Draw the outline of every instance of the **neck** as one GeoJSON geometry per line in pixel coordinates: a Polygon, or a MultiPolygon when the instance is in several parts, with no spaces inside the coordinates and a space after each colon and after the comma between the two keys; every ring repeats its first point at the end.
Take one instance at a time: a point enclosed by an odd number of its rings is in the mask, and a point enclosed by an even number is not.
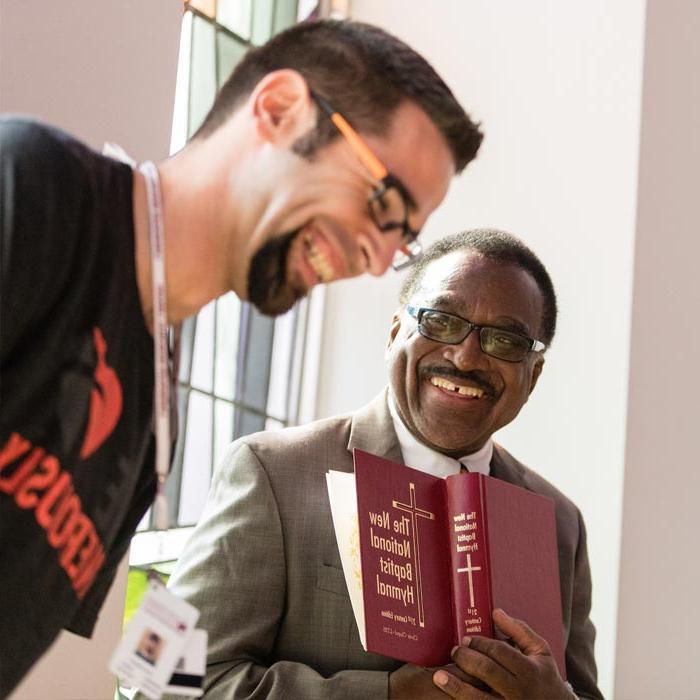
{"type": "MultiPolygon", "coordinates": [[[[181,167],[183,154],[158,165],[163,213],[168,322],[175,325],[195,313],[210,301],[230,290],[232,286],[228,274],[226,261],[229,238],[214,202],[221,201],[215,189],[196,177],[187,177],[187,169],[181,167]]],[[[149,233],[149,216],[145,178],[137,169],[134,173],[133,201],[137,281],[143,314],[148,327],[152,329],[153,313],[152,272],[149,233]]]]}

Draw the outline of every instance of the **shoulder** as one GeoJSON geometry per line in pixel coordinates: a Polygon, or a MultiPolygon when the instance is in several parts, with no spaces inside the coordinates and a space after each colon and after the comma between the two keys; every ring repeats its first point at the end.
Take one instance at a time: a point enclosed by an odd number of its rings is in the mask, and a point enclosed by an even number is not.
{"type": "Polygon", "coordinates": [[[495,445],[495,451],[498,456],[509,468],[517,473],[522,486],[535,493],[549,498],[554,501],[558,530],[560,534],[570,533],[577,538],[582,522],[580,511],[574,502],[550,482],[531,468],[523,464],[500,445],[495,445]]]}
{"type": "Polygon", "coordinates": [[[2,182],[7,186],[24,194],[30,203],[43,202],[46,210],[67,210],[66,202],[74,207],[90,193],[100,189],[97,183],[107,172],[118,171],[124,175],[131,170],[129,166],[102,155],[75,137],[60,129],[26,117],[3,114],[0,118],[0,157],[2,161],[2,182]]]}
{"type": "Polygon", "coordinates": [[[77,230],[76,222],[80,219],[76,214],[99,188],[96,184],[107,160],[77,139],[59,129],[28,118],[3,115],[0,119],[0,157],[2,164],[3,201],[8,206],[9,228],[22,230],[25,236],[33,232],[60,229],[64,231],[63,240],[68,230],[77,230]]]}
{"type": "Polygon", "coordinates": [[[244,436],[231,445],[227,454],[215,469],[212,491],[217,499],[250,499],[273,498],[277,511],[289,516],[302,502],[315,513],[321,513],[327,506],[326,474],[329,470],[352,471],[352,455],[347,449],[352,416],[339,416],[314,422],[303,426],[287,428],[279,431],[266,431],[244,436]]]}
{"type": "Polygon", "coordinates": [[[17,115],[8,114],[0,116],[0,139],[3,145],[3,155],[13,152],[13,149],[18,152],[24,147],[39,142],[44,138],[51,138],[52,133],[57,131],[49,126],[33,119],[17,115]]]}
{"type": "Polygon", "coordinates": [[[2,159],[20,162],[27,161],[39,166],[50,158],[68,158],[91,150],[73,137],[59,129],[27,117],[8,115],[0,117],[0,141],[2,145],[2,159]]]}
{"type": "Polygon", "coordinates": [[[342,468],[342,462],[350,456],[347,448],[352,418],[352,414],[346,414],[320,420],[301,426],[287,428],[277,431],[266,431],[244,436],[232,444],[221,468],[232,468],[247,458],[256,460],[272,480],[278,473],[295,474],[299,482],[303,482],[311,475],[317,476],[329,469],[342,468]]]}
{"type": "Polygon", "coordinates": [[[262,461],[266,461],[268,457],[276,458],[281,454],[292,455],[298,453],[308,453],[314,450],[324,450],[326,445],[334,445],[341,443],[344,450],[347,446],[348,437],[353,414],[345,414],[315,421],[301,426],[290,427],[277,431],[266,431],[252,434],[244,437],[239,442],[247,445],[258,457],[262,461]]]}

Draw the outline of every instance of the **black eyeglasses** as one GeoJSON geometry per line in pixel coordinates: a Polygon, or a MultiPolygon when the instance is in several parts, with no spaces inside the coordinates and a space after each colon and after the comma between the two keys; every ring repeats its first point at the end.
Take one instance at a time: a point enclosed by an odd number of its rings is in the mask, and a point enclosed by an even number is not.
{"type": "Polygon", "coordinates": [[[520,334],[491,326],[479,326],[459,316],[433,309],[406,305],[409,316],[416,317],[420,334],[427,338],[448,344],[458,344],[464,341],[472,331],[479,331],[480,347],[485,354],[509,362],[521,362],[529,352],[539,352],[546,348],[545,343],[520,334]]]}
{"type": "Polygon", "coordinates": [[[356,131],[341,114],[337,112],[327,100],[313,92],[309,93],[321,109],[331,120],[340,133],[344,137],[377,184],[368,199],[368,206],[371,219],[380,231],[387,232],[398,230],[402,232],[403,243],[395,253],[392,266],[397,271],[406,268],[418,260],[422,254],[422,248],[416,239],[420,232],[411,228],[408,221],[408,216],[411,198],[400,181],[392,175],[356,131]]]}

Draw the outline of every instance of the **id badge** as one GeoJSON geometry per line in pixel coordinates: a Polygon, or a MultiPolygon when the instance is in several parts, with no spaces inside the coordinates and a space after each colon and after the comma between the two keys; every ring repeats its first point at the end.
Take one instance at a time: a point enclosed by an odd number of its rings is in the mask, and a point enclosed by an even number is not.
{"type": "Polygon", "coordinates": [[[151,580],[140,607],[134,615],[121,641],[110,660],[109,669],[126,684],[138,688],[149,698],[156,700],[165,692],[166,686],[183,654],[185,648],[190,639],[200,612],[192,605],[174,595],[159,580],[151,580]]]}

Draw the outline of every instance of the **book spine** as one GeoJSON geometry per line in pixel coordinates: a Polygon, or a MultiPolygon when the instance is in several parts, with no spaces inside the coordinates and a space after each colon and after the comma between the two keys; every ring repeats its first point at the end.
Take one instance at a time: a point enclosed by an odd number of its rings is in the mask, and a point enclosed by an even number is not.
{"type": "Polygon", "coordinates": [[[450,477],[446,480],[453,598],[453,615],[455,630],[455,644],[459,644],[464,635],[479,635],[493,637],[491,580],[483,494],[483,475],[475,473],[462,473],[450,477]]]}

